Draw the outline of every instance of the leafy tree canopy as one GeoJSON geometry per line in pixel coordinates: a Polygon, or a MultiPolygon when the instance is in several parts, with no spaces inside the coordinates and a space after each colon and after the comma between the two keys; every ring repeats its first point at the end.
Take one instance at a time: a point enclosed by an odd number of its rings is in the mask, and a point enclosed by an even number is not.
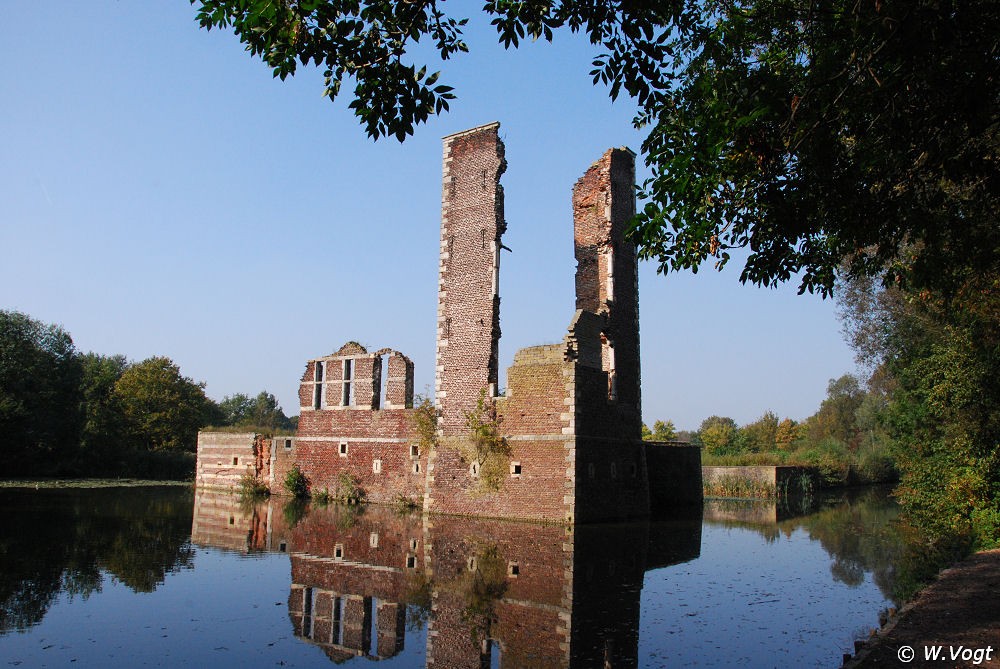
{"type": "Polygon", "coordinates": [[[224,397],[219,405],[223,418],[225,425],[256,427],[264,429],[292,429],[292,422],[284,413],[274,395],[266,391],[261,391],[257,396],[252,398],[242,393],[224,397]]]}
{"type": "Polygon", "coordinates": [[[211,421],[215,405],[204,395],[204,386],[181,375],[178,366],[167,357],[152,357],[129,367],[115,383],[114,395],[134,446],[141,450],[164,450],[195,451],[198,429],[211,421]]]}
{"type": "MultiPolygon", "coordinates": [[[[797,276],[800,290],[830,295],[838,266],[847,257],[849,273],[951,289],[969,274],[998,267],[1000,192],[1000,86],[1000,5],[990,0],[832,0],[819,4],[802,0],[745,0],[740,2],[580,0],[487,0],[483,6],[505,47],[517,47],[524,38],[551,40],[558,29],[582,32],[602,51],[592,63],[593,81],[608,84],[612,99],[624,91],[639,104],[635,124],[650,131],[641,149],[652,176],[641,189],[647,201],[632,227],[642,257],[656,261],[661,272],[698,268],[707,261],[725,267],[733,249],[749,249],[740,281],[772,286],[797,276]]],[[[467,18],[447,15],[436,0],[413,0],[364,3],[348,0],[192,0],[202,27],[230,29],[282,79],[302,65],[314,64],[325,70],[325,95],[336,98],[345,79],[355,82],[351,107],[370,136],[403,139],[432,114],[444,112],[455,95],[426,65],[408,64],[407,50],[427,37],[442,61],[469,49],[461,34],[467,18]]]]}
{"type": "Polygon", "coordinates": [[[51,465],[54,460],[74,453],[78,444],[80,417],[77,392],[81,371],[74,344],[69,334],[59,326],[44,324],[20,312],[0,310],[0,431],[9,447],[7,452],[9,468],[15,474],[30,470],[44,460],[51,465]]]}

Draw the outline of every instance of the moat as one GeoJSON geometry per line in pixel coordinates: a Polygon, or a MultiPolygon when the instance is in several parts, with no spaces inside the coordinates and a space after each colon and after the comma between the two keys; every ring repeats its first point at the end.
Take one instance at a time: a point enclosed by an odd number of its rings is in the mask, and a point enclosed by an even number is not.
{"type": "Polygon", "coordinates": [[[8,666],[329,666],[333,663],[403,667],[433,665],[480,667],[839,666],[842,655],[878,624],[878,614],[892,602],[902,548],[892,526],[897,509],[882,489],[779,504],[707,500],[703,514],[694,518],[621,524],[564,526],[406,513],[383,507],[307,507],[280,499],[252,504],[227,495],[180,488],[86,490],[0,490],[0,505],[9,521],[0,541],[0,655],[8,666]]]}

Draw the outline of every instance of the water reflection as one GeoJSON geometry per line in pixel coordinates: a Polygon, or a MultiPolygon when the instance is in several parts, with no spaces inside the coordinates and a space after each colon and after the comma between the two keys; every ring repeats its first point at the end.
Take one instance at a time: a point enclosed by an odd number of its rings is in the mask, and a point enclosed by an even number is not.
{"type": "Polygon", "coordinates": [[[8,526],[0,537],[0,622],[5,630],[25,630],[26,634],[0,636],[0,653],[32,666],[56,662],[99,665],[190,664],[329,666],[330,662],[379,660],[381,666],[445,665],[454,667],[732,665],[830,666],[851,649],[855,632],[866,634],[899,582],[895,563],[902,545],[892,530],[895,507],[882,495],[774,504],[711,503],[693,520],[573,527],[400,513],[381,507],[312,507],[279,499],[253,505],[228,494],[176,490],[0,491],[8,526]]]}
{"type": "Polygon", "coordinates": [[[106,573],[135,592],[152,592],[163,582],[166,574],[191,566],[193,553],[189,540],[189,518],[192,507],[191,492],[172,488],[109,488],[85,490],[37,490],[20,489],[0,490],[0,517],[5,518],[5,527],[0,539],[0,633],[25,629],[41,621],[59,593],[85,599],[102,589],[106,573]]]}
{"type": "Polygon", "coordinates": [[[693,559],[700,553],[701,519],[657,524],[653,542],[649,522],[572,528],[506,521],[400,514],[385,508],[327,507],[289,513],[279,501],[247,507],[228,495],[198,492],[192,536],[196,543],[243,551],[276,550],[289,552],[292,580],[287,608],[295,636],[319,647],[336,663],[358,655],[380,660],[397,655],[405,648],[406,632],[427,624],[426,664],[466,667],[512,666],[637,666],[640,598],[644,571],[693,559]]]}
{"type": "Polygon", "coordinates": [[[898,509],[885,488],[874,487],[826,494],[822,496],[790,498],[766,501],[719,499],[705,501],[704,520],[711,525],[751,529],[771,543],[781,537],[788,537],[798,530],[804,530],[812,540],[818,541],[831,558],[830,573],[835,580],[849,586],[861,585],[867,572],[885,597],[898,603],[902,599],[904,584],[899,582],[899,567],[904,564],[905,544],[897,523],[898,509]]]}

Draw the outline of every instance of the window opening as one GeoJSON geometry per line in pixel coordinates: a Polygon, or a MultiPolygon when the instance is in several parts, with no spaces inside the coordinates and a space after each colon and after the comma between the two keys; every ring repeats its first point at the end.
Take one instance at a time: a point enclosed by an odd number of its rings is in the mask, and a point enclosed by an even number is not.
{"type": "Polygon", "coordinates": [[[324,390],[325,366],[322,361],[315,362],[314,379],[314,388],[313,409],[319,409],[325,408],[325,395],[324,390]]]}
{"type": "Polygon", "coordinates": [[[414,462],[412,470],[414,474],[419,474],[421,470],[419,462],[414,462]]]}
{"type": "Polygon", "coordinates": [[[353,365],[353,360],[347,359],[343,361],[343,388],[341,402],[341,406],[349,406],[353,405],[353,385],[352,381],[353,365]]]}
{"type": "Polygon", "coordinates": [[[508,575],[515,578],[519,576],[519,563],[515,562],[508,562],[508,575]]]}
{"type": "Polygon", "coordinates": [[[339,457],[346,457],[348,453],[348,441],[341,441],[339,445],[339,457]]]}
{"type": "Polygon", "coordinates": [[[377,408],[386,408],[388,405],[388,386],[389,364],[389,356],[387,354],[381,356],[379,384],[377,396],[378,400],[377,408]]]}
{"type": "Polygon", "coordinates": [[[379,534],[376,532],[372,532],[369,539],[370,547],[374,548],[378,548],[379,544],[379,534]]]}
{"type": "Polygon", "coordinates": [[[406,568],[410,569],[414,569],[416,566],[416,557],[413,555],[408,555],[406,558],[406,568]]]}
{"type": "Polygon", "coordinates": [[[236,466],[239,464],[239,459],[238,457],[234,457],[233,460],[233,465],[236,466]]]}
{"type": "Polygon", "coordinates": [[[510,472],[512,476],[516,477],[520,477],[522,471],[520,462],[512,462],[510,466],[510,472]]]}
{"type": "Polygon", "coordinates": [[[382,462],[379,458],[373,461],[372,466],[373,473],[381,473],[382,469],[382,462]]]}
{"type": "Polygon", "coordinates": [[[292,448],[292,439],[285,439],[285,441],[284,446],[285,450],[291,450],[292,448]]]}
{"type": "Polygon", "coordinates": [[[334,558],[337,560],[342,560],[344,556],[344,549],[343,544],[336,544],[334,550],[334,558]]]}

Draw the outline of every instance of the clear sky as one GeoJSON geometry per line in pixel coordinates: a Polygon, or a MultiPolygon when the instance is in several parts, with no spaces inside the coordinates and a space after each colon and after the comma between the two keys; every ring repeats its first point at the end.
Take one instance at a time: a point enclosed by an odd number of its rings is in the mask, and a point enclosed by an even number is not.
{"type": "MultiPolygon", "coordinates": [[[[501,368],[505,370],[519,347],[561,341],[574,310],[571,186],[608,146],[627,146],[638,151],[643,135],[630,126],[634,108],[628,99],[612,104],[605,89],[590,83],[592,46],[569,34],[557,34],[555,45],[533,44],[509,53],[498,47],[484,16],[475,15],[467,33],[472,52],[443,64],[442,82],[457,88],[451,112],[424,125],[402,145],[394,140],[369,141],[347,108],[346,96],[332,104],[321,96],[322,73],[309,68],[281,83],[230,34],[199,30],[187,1],[161,2],[10,0],[0,24],[0,249],[0,305],[67,328],[80,351],[125,355],[136,361],[156,354],[170,357],[214,399],[239,392],[273,391],[289,416],[298,413],[297,385],[307,359],[331,353],[348,340],[400,350],[414,359],[417,391],[433,386],[442,136],[497,119],[507,150],[505,251],[501,268],[501,368]]],[[[640,267],[640,296],[644,420],[672,419],[680,429],[695,429],[709,414],[727,415],[744,424],[768,410],[799,420],[816,411],[830,379],[855,369],[830,300],[796,295],[794,284],[774,291],[739,284],[739,268],[660,276],[647,263],[640,267]]],[[[478,11],[479,4],[455,3],[451,11],[478,11]]]]}

